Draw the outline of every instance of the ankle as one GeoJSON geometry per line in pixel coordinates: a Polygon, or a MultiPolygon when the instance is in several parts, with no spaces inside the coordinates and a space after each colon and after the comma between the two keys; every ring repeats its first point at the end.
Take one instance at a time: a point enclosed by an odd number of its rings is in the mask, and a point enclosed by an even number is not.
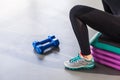
{"type": "Polygon", "coordinates": [[[84,55],[83,57],[85,58],[83,59],[90,60],[94,57],[90,54],[88,55],[84,55]]]}
{"type": "Polygon", "coordinates": [[[85,59],[87,60],[91,60],[93,58],[92,54],[86,55],[79,54],[81,55],[79,56],[81,56],[85,59]]]}

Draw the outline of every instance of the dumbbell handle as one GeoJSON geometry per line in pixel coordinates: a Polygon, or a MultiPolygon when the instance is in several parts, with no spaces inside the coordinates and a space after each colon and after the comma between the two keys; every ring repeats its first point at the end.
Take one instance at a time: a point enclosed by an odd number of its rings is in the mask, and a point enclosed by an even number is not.
{"type": "Polygon", "coordinates": [[[53,46],[53,42],[50,43],[45,45],[39,45],[35,48],[37,52],[37,53],[42,54],[44,51],[46,49],[52,46],[53,46]]]}
{"type": "Polygon", "coordinates": [[[48,36],[48,38],[39,42],[41,44],[48,43],[46,42],[51,42],[53,38],[54,40],[55,36],[48,36]]]}
{"type": "Polygon", "coordinates": [[[54,43],[52,42],[49,43],[45,45],[44,46],[43,50],[44,50],[51,47],[51,45],[52,47],[54,43]]]}
{"type": "Polygon", "coordinates": [[[44,40],[39,42],[39,44],[43,44],[50,41],[50,39],[46,39],[44,40]]]}

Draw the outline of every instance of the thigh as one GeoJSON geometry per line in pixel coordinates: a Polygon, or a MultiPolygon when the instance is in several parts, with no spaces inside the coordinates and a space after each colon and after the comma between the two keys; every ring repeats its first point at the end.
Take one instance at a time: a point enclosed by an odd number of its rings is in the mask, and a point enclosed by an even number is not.
{"type": "Polygon", "coordinates": [[[92,28],[102,33],[112,37],[116,37],[120,39],[119,35],[120,37],[120,17],[115,16],[100,10],[85,6],[84,7],[92,11],[89,12],[84,14],[85,15],[79,15],[78,13],[77,17],[86,24],[92,28]]]}

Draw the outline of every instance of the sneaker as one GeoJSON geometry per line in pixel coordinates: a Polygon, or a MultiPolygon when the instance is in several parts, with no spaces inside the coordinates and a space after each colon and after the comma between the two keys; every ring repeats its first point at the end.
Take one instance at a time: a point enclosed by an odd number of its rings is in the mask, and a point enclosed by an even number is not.
{"type": "Polygon", "coordinates": [[[90,69],[94,68],[95,64],[94,63],[94,59],[92,58],[91,60],[87,60],[82,57],[78,54],[79,55],[73,58],[68,61],[66,61],[64,62],[65,68],[72,70],[76,70],[85,69],[90,69]]]}

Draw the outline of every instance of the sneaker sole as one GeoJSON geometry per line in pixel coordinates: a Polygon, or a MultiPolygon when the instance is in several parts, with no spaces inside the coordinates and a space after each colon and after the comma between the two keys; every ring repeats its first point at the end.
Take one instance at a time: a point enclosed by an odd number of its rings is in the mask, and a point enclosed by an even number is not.
{"type": "Polygon", "coordinates": [[[95,68],[95,65],[92,66],[88,67],[86,67],[74,68],[65,67],[66,69],[73,70],[89,70],[95,68]]]}

